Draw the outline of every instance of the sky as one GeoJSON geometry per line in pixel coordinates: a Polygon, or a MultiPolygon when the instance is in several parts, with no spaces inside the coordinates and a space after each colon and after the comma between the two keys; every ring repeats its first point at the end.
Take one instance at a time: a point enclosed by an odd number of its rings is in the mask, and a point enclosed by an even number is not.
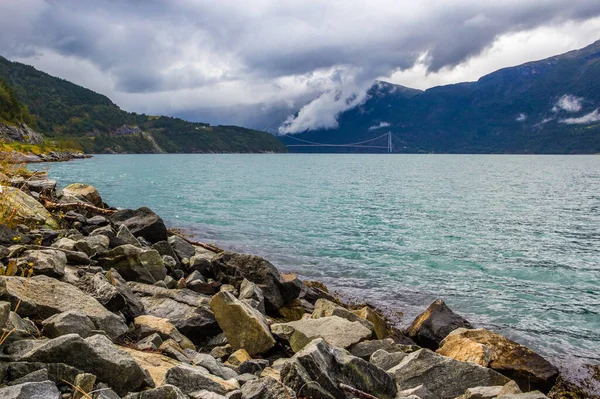
{"type": "Polygon", "coordinates": [[[590,0],[368,0],[0,0],[0,56],[24,63],[106,95],[124,109],[141,113],[170,115],[217,124],[235,124],[283,133],[296,133],[312,129],[336,127],[338,114],[365,101],[366,90],[378,79],[419,89],[477,79],[500,68],[540,59],[589,45],[600,38],[600,1],[590,0]]]}

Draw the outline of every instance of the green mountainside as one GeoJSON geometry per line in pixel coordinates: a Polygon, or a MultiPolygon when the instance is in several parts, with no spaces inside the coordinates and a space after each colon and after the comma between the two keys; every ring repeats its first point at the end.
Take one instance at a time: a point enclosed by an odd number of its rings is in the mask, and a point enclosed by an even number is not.
{"type": "MultiPolygon", "coordinates": [[[[180,119],[162,116],[151,116],[123,111],[107,97],[62,79],[53,77],[30,66],[8,60],[0,56],[0,78],[13,88],[17,100],[24,103],[35,119],[36,128],[47,138],[74,141],[86,152],[91,153],[109,152],[144,153],[168,152],[174,153],[273,152],[286,152],[285,146],[273,136],[264,132],[233,126],[210,126],[209,124],[188,122],[180,119]]],[[[0,87],[0,99],[5,91],[10,95],[11,91],[0,87]]]]}
{"type": "MultiPolygon", "coordinates": [[[[500,70],[472,82],[436,87],[423,91],[410,90],[402,86],[379,82],[370,89],[368,99],[360,106],[339,115],[339,127],[335,129],[310,131],[294,136],[301,139],[322,143],[340,144],[356,142],[376,137],[391,131],[393,135],[394,152],[416,153],[421,152],[458,153],[600,153],[600,40],[586,48],[546,59],[500,70]]],[[[365,151],[355,148],[291,147],[294,152],[334,152],[365,151]]],[[[287,144],[300,144],[297,140],[283,136],[281,140],[287,144]]],[[[383,137],[376,145],[386,145],[383,137]]]]}

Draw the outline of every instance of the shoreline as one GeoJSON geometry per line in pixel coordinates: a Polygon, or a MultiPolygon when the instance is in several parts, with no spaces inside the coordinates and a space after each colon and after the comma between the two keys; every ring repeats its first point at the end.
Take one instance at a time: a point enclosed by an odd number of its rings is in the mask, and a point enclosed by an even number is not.
{"type": "MultiPolygon", "coordinates": [[[[264,291],[263,298],[267,298],[267,294],[273,296],[264,303],[268,305],[262,316],[256,309],[260,309],[260,305],[256,304],[257,298],[251,292],[246,305],[241,305],[240,299],[231,298],[227,297],[230,302],[232,301],[234,305],[230,304],[225,307],[232,306],[236,309],[239,307],[243,308],[245,312],[250,312],[254,318],[266,317],[265,321],[272,325],[267,328],[267,332],[263,331],[260,334],[267,333],[270,337],[272,333],[278,345],[291,346],[293,352],[301,353],[298,342],[293,338],[294,334],[290,335],[286,332],[287,326],[282,331],[278,330],[288,323],[291,327],[292,323],[301,323],[304,321],[325,319],[335,317],[345,320],[355,323],[360,320],[364,320],[363,325],[368,322],[370,326],[380,325],[380,331],[385,331],[389,333],[376,333],[377,329],[373,330],[373,336],[365,341],[365,336],[352,344],[347,346],[351,351],[358,346],[361,346],[359,342],[372,342],[368,340],[376,338],[374,346],[382,345],[391,351],[390,341],[383,342],[387,339],[392,339],[393,345],[410,346],[412,349],[407,349],[402,358],[412,356],[411,353],[416,353],[427,349],[420,349],[417,344],[423,347],[442,350],[446,348],[446,354],[451,354],[450,358],[457,362],[452,364],[452,368],[461,367],[466,358],[462,357],[465,353],[460,353],[462,345],[472,345],[460,342],[458,347],[448,347],[444,343],[444,338],[449,337],[449,333],[457,327],[465,327],[469,329],[474,329],[469,322],[447,308],[445,304],[436,302],[412,323],[408,331],[400,331],[390,324],[384,316],[377,309],[366,304],[361,304],[361,306],[354,306],[347,303],[341,302],[329,293],[327,287],[320,283],[304,283],[296,277],[288,274],[279,275],[280,272],[266,260],[256,256],[244,255],[233,252],[221,252],[217,249],[213,252],[203,244],[193,245],[187,239],[181,240],[192,246],[195,255],[189,252],[187,258],[180,254],[191,249],[179,241],[182,238],[176,234],[171,234],[168,241],[170,248],[170,252],[173,256],[167,255],[163,255],[162,263],[166,265],[164,256],[169,256],[168,262],[175,268],[178,260],[182,266],[177,266],[185,271],[178,282],[170,274],[180,275],[180,272],[175,273],[176,269],[171,272],[166,273],[157,269],[154,269],[156,265],[152,266],[153,270],[151,273],[157,273],[161,276],[165,274],[164,281],[155,281],[155,284],[149,285],[144,276],[134,273],[133,276],[127,266],[125,269],[120,269],[126,280],[133,281],[133,283],[127,283],[134,291],[143,300],[149,293],[151,298],[157,295],[165,296],[171,290],[179,291],[180,290],[189,290],[192,285],[188,285],[187,280],[193,273],[201,270],[206,276],[201,276],[206,279],[196,284],[198,290],[204,294],[212,293],[213,299],[225,292],[237,292],[239,296],[243,290],[238,279],[240,277],[233,277],[238,273],[249,273],[244,278],[257,279],[257,281],[247,284],[259,284],[255,287],[262,287],[261,291],[264,291]],[[264,270],[259,275],[254,275],[248,271],[244,272],[245,262],[251,262],[247,264],[261,265],[258,270],[264,270]],[[263,277],[258,276],[262,273],[267,273],[267,270],[273,280],[265,281],[263,277]],[[288,299],[282,301],[272,292],[277,289],[281,298],[291,295],[288,299]],[[440,330],[440,326],[434,327],[437,324],[433,320],[439,316],[443,331],[440,330]],[[206,251],[214,253],[210,256],[210,261],[206,256],[206,251]],[[315,316],[315,312],[322,308],[321,312],[319,316],[315,316]],[[305,314],[310,314],[312,310],[312,317],[305,318],[305,314]],[[274,315],[278,315],[278,319],[270,319],[274,315]],[[159,287],[160,295],[156,290],[158,289],[150,287],[159,287]],[[361,316],[361,312],[370,315],[361,316]],[[140,280],[146,282],[140,285],[140,280]],[[193,259],[201,254],[200,258],[193,259]],[[423,327],[424,324],[429,326],[427,328],[423,327]],[[312,298],[313,303],[307,298],[312,298]],[[190,272],[190,266],[194,272],[190,272]],[[213,276],[212,282],[209,276],[213,276]],[[235,269],[235,274],[231,274],[235,269]],[[184,274],[189,273],[187,277],[184,274]],[[248,307],[255,310],[249,310],[248,307]],[[162,289],[168,290],[163,292],[162,289]],[[281,323],[282,327],[278,327],[281,323]],[[281,309],[288,309],[284,311],[281,309]],[[172,264],[171,261],[176,263],[172,264]]],[[[71,233],[71,237],[75,238],[79,238],[79,241],[69,238],[74,244],[68,243],[68,247],[61,248],[61,245],[56,245],[62,238],[50,243],[52,245],[44,245],[42,242],[42,247],[24,243],[23,251],[41,251],[45,250],[54,251],[61,251],[72,258],[71,260],[66,259],[66,264],[61,279],[65,279],[67,275],[66,271],[73,259],[79,257],[83,258],[82,254],[75,256],[72,252],[78,252],[77,242],[84,241],[90,246],[90,240],[95,242],[97,239],[89,238],[99,236],[108,237],[108,243],[105,248],[98,252],[90,251],[95,254],[89,257],[92,268],[95,262],[105,270],[112,266],[118,267],[119,261],[106,255],[120,249],[124,245],[131,245],[137,248],[132,254],[148,253],[154,251],[154,244],[158,244],[160,238],[155,237],[155,233],[161,235],[164,228],[164,234],[167,234],[166,228],[159,216],[147,208],[141,208],[137,210],[123,210],[117,211],[116,209],[107,207],[102,201],[99,193],[93,187],[85,185],[79,185],[75,187],[68,186],[62,192],[62,199],[58,190],[52,194],[47,192],[43,193],[43,189],[39,191],[35,191],[38,185],[27,187],[26,191],[37,193],[37,198],[45,205],[47,209],[63,209],[67,212],[56,220],[63,226],[70,226],[76,233],[71,233]],[[106,236],[104,233],[96,234],[92,234],[96,231],[100,232],[103,228],[106,232],[106,236]],[[115,234],[115,230],[110,226],[119,227],[119,232],[115,234]],[[110,244],[111,239],[115,239],[116,243],[110,244]],[[122,244],[128,242],[133,244],[122,244]],[[54,200],[59,200],[59,202],[54,202],[54,200]],[[156,233],[159,229],[161,233],[156,233]],[[109,231],[114,232],[109,235],[109,231]]],[[[221,321],[219,317],[219,305],[213,305],[211,299],[211,307],[217,318],[218,325],[225,333],[225,337],[231,343],[235,342],[234,336],[245,326],[235,325],[234,332],[231,331],[231,326],[227,327],[231,321],[225,320],[221,321]]],[[[41,276],[48,275],[56,278],[58,273],[53,266],[52,270],[47,270],[47,266],[36,271],[37,263],[32,261],[33,265],[34,275],[40,274],[41,276]]],[[[554,383],[555,376],[548,375],[545,383],[540,380],[540,385],[547,393],[554,383]]],[[[192,334],[190,336],[200,348],[201,342],[205,342],[204,339],[194,338],[193,334],[187,330],[182,326],[190,320],[182,320],[181,331],[186,335],[192,334]]],[[[164,347],[161,352],[185,363],[185,357],[181,357],[164,347]]],[[[534,355],[538,366],[534,366],[548,369],[551,365],[547,364],[540,356],[534,355]]],[[[500,340],[505,338],[490,332],[486,332],[483,334],[491,334],[492,340],[500,340]]],[[[255,354],[268,354],[271,350],[257,349],[255,354]]],[[[79,276],[79,279],[83,278],[86,274],[85,268],[76,267],[71,273],[78,270],[82,270],[84,276],[79,276]]],[[[30,234],[31,230],[27,231],[27,228],[21,227],[22,235],[26,236],[30,234]]],[[[474,356],[479,359],[476,351],[470,353],[468,358],[471,362],[474,356]]],[[[488,343],[492,351],[501,349],[493,345],[488,343]]],[[[5,285],[12,277],[4,277],[5,285]]],[[[515,346],[512,350],[520,351],[524,349],[513,349],[515,348],[524,348],[520,346],[515,346]]],[[[518,357],[513,359],[513,361],[519,361],[521,355],[517,355],[518,357]]],[[[29,316],[33,318],[34,314],[29,313],[22,316],[29,316]]],[[[470,372],[484,372],[479,369],[475,369],[470,372]]],[[[302,347],[307,346],[309,342],[303,342],[302,347]]],[[[265,379],[261,372],[259,375],[260,379],[265,379]]],[[[49,214],[45,218],[49,219],[54,217],[49,214]]],[[[291,359],[284,356],[277,359],[291,359]]],[[[398,387],[402,387],[402,384],[397,381],[398,387]]],[[[301,328],[297,324],[292,328],[301,328]]],[[[435,390],[435,384],[429,386],[435,390]]],[[[16,248],[13,248],[11,253],[15,253],[16,248]]],[[[387,395],[393,390],[389,387],[390,391],[384,395],[387,395]]],[[[233,360],[229,357],[226,363],[233,360]]],[[[551,396],[559,399],[562,396],[551,396]]],[[[55,182],[51,191],[55,190],[55,182]]],[[[125,256],[129,259],[129,255],[125,252],[125,256]]],[[[78,279],[74,274],[71,278],[78,279]]],[[[17,256],[19,260],[23,253],[17,256]]],[[[114,342],[120,342],[116,337],[114,342]]],[[[67,237],[70,230],[66,230],[67,237]]],[[[147,263],[146,267],[150,267],[151,265],[147,263]]],[[[167,295],[175,295],[173,292],[167,295]]],[[[165,316],[169,315],[158,312],[165,316]]],[[[242,349],[244,348],[244,344],[241,344],[242,349]]],[[[465,337],[466,340],[473,339],[465,337]]],[[[401,379],[401,375],[396,377],[401,379]]],[[[284,376],[283,381],[287,381],[284,376]]],[[[279,370],[280,375],[283,371],[279,370]]],[[[359,301],[357,297],[353,298],[359,301]]],[[[254,352],[254,349],[248,351],[254,352]]],[[[425,354],[430,352],[421,352],[425,354]]],[[[155,262],[160,263],[157,259],[155,262]]],[[[120,265],[121,268],[126,266],[120,265]]],[[[46,220],[46,224],[50,223],[46,220]]],[[[530,351],[526,353],[534,353],[530,351]]],[[[468,382],[464,382],[468,386],[468,382]]],[[[319,393],[315,390],[315,394],[319,393]]],[[[481,359],[478,361],[485,361],[481,359]]],[[[337,321],[337,319],[331,319],[337,321]]]]}

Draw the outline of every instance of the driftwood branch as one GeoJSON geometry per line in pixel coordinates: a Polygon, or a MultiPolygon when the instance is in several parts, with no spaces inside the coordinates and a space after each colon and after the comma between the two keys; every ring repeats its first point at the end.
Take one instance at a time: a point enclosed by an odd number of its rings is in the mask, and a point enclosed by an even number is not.
{"type": "Polygon", "coordinates": [[[360,398],[367,399],[378,399],[376,397],[364,392],[350,386],[343,384],[339,384],[339,388],[343,391],[347,392],[360,398]]]}
{"type": "Polygon", "coordinates": [[[45,198],[41,198],[43,206],[50,211],[60,210],[58,211],[66,211],[82,209],[88,210],[98,214],[104,215],[108,215],[112,214],[116,212],[115,210],[107,209],[100,208],[93,205],[81,202],[65,203],[57,203],[49,200],[45,198]]]}
{"type": "Polygon", "coordinates": [[[218,247],[208,244],[197,241],[194,241],[189,239],[181,234],[178,233],[170,229],[169,232],[171,235],[175,235],[180,237],[181,238],[185,241],[195,246],[198,246],[216,253],[220,253],[224,252],[224,250],[218,247]]]}

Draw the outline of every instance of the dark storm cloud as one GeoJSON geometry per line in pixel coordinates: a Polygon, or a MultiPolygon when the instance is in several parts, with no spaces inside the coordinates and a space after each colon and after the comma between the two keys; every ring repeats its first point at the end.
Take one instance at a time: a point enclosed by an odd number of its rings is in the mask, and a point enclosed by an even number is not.
{"type": "MultiPolygon", "coordinates": [[[[353,0],[307,1],[265,0],[246,1],[140,0],[3,0],[0,4],[0,55],[25,58],[52,52],[71,59],[87,61],[100,70],[116,92],[137,93],[177,92],[232,82],[273,87],[276,101],[282,101],[281,79],[293,80],[286,87],[292,97],[312,95],[318,102],[300,112],[299,118],[290,120],[284,131],[293,132],[308,128],[335,124],[335,114],[360,102],[367,87],[379,76],[389,76],[396,70],[410,68],[418,59],[425,60],[429,71],[455,66],[484,51],[501,35],[569,21],[581,21],[600,15],[600,2],[585,0],[525,0],[481,1],[467,0],[445,1],[424,0],[419,2],[374,0],[369,2],[353,0]],[[288,88],[294,84],[305,87],[300,94],[288,88]],[[320,112],[334,113],[333,119],[320,112]]],[[[230,98],[232,106],[240,99],[230,98]]]]}

